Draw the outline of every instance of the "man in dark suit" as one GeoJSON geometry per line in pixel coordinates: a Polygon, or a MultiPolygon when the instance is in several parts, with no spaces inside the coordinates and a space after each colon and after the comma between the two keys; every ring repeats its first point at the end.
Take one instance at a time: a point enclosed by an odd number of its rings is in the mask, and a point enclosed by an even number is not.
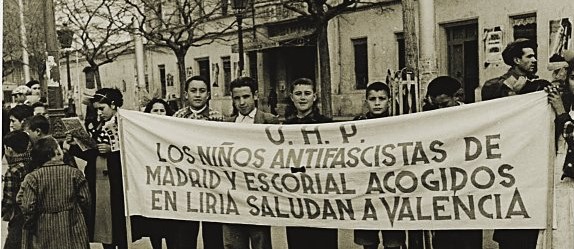
{"type": "MultiPolygon", "coordinates": [[[[254,79],[247,77],[241,77],[230,82],[231,93],[233,104],[238,113],[227,120],[229,122],[253,124],[279,124],[278,118],[272,114],[261,111],[256,107],[257,93],[257,84],[254,79]]],[[[270,227],[257,225],[243,224],[223,224],[223,233],[224,247],[227,249],[271,249],[271,244],[270,227]]]]}

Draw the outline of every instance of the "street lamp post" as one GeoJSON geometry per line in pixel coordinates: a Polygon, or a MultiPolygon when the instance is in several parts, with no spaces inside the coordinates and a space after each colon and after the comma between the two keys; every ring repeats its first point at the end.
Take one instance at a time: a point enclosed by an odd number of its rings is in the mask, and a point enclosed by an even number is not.
{"type": "Polygon", "coordinates": [[[238,64],[239,68],[239,75],[238,77],[242,75],[243,74],[244,66],[243,35],[242,24],[243,14],[245,11],[247,7],[248,3],[249,0],[231,0],[231,4],[235,14],[237,20],[238,26],[238,46],[239,60],[238,64]]]}
{"type": "Polygon", "coordinates": [[[74,35],[73,31],[68,28],[67,24],[63,24],[64,27],[60,30],[57,31],[58,39],[60,43],[61,47],[64,51],[66,59],[67,78],[68,94],[68,110],[65,115],[72,116],[76,116],[75,110],[75,106],[73,98],[73,94],[72,87],[70,71],[70,64],[69,59],[70,53],[68,49],[70,49],[73,41],[73,35],[74,35]]]}

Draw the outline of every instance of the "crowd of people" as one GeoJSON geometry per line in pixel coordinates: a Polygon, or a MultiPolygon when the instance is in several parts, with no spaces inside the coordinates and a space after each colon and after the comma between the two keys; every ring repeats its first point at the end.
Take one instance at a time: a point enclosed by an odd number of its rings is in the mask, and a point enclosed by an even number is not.
{"type": "MultiPolygon", "coordinates": [[[[89,242],[101,243],[105,249],[128,247],[124,199],[118,130],[117,110],[123,106],[122,92],[114,88],[103,88],[96,91],[88,103],[97,113],[97,117],[85,118],[85,127],[98,147],[83,151],[70,133],[60,143],[50,136],[50,124],[47,118],[45,105],[26,103],[27,98],[21,98],[35,89],[33,84],[30,89],[18,88],[13,92],[16,103],[4,116],[9,118],[10,131],[3,135],[3,153],[9,165],[3,177],[2,220],[9,222],[5,249],[20,248],[89,248],[89,242]],[[74,162],[75,157],[85,160],[87,164],[83,172],[79,170],[74,162]]],[[[163,99],[153,99],[145,106],[144,113],[199,120],[256,124],[313,124],[334,122],[331,118],[322,115],[317,107],[316,84],[311,79],[301,78],[293,81],[289,90],[293,111],[281,122],[273,107],[270,114],[257,107],[258,93],[257,81],[249,77],[240,77],[230,83],[231,98],[235,112],[230,118],[209,107],[211,91],[209,82],[198,75],[187,79],[185,86],[186,107],[176,111],[163,99]]],[[[556,113],[556,130],[559,137],[557,145],[561,142],[568,148],[563,170],[564,179],[573,189],[574,137],[574,51],[564,51],[565,64],[551,81],[537,79],[536,45],[528,40],[520,39],[509,44],[502,54],[505,62],[511,67],[504,75],[487,81],[482,88],[482,99],[487,100],[542,90],[548,91],[548,101],[556,113]]],[[[131,239],[135,241],[148,236],[154,249],[162,248],[162,238],[169,248],[196,248],[200,229],[203,237],[203,248],[272,249],[271,226],[161,219],[131,216],[131,239]]],[[[422,231],[374,230],[355,230],[354,242],[366,249],[378,248],[380,243],[386,249],[414,248],[418,238],[422,238],[422,231]]],[[[337,229],[302,227],[287,227],[286,232],[288,249],[338,248],[337,229]]],[[[439,76],[428,84],[425,110],[465,105],[460,93],[461,83],[450,76],[439,76]]],[[[483,232],[479,230],[443,230],[431,232],[433,248],[482,249],[483,232]]],[[[372,82],[366,88],[364,101],[367,111],[353,120],[388,118],[391,99],[391,89],[384,82],[372,82]]],[[[539,230],[495,230],[494,239],[501,249],[535,249],[539,230]]]]}

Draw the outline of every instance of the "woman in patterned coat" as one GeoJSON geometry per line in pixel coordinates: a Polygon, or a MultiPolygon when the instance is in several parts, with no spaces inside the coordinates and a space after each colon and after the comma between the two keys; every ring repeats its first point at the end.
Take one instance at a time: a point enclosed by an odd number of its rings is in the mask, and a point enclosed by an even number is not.
{"type": "Polygon", "coordinates": [[[87,182],[82,172],[78,169],[63,163],[63,153],[54,137],[46,137],[37,141],[32,150],[32,162],[37,168],[25,177],[17,196],[17,201],[25,218],[22,245],[22,249],[89,249],[88,233],[84,215],[89,212],[90,200],[87,182]]]}

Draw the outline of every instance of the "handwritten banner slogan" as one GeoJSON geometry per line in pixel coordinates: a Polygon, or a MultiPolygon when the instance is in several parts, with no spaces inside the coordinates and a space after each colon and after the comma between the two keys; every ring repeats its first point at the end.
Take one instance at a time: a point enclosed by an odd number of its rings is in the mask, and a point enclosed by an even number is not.
{"type": "Polygon", "coordinates": [[[543,92],[421,113],[380,119],[315,125],[245,125],[233,123],[200,121],[157,116],[120,109],[120,125],[128,214],[173,219],[273,225],[376,229],[468,229],[521,228],[545,228],[546,212],[553,115],[543,92]]]}

